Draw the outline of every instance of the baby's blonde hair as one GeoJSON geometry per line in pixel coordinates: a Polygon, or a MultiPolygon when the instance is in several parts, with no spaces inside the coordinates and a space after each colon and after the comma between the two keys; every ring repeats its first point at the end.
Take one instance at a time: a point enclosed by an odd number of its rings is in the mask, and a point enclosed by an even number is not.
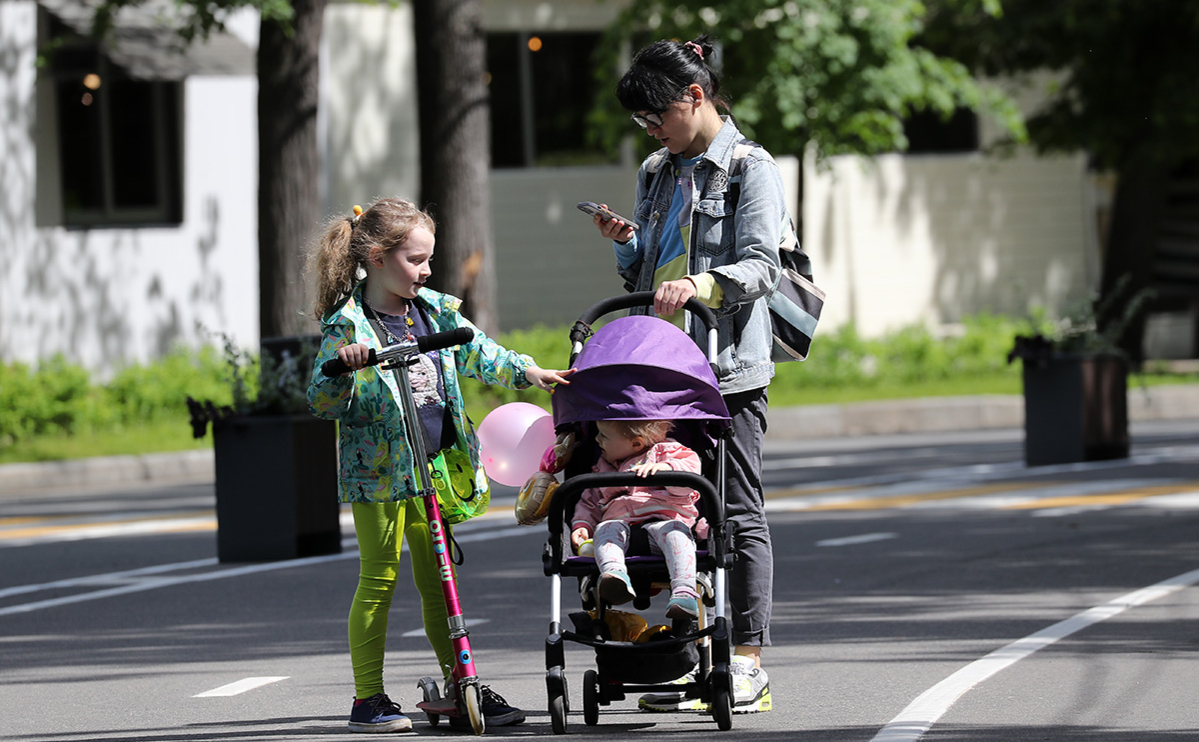
{"type": "Polygon", "coordinates": [[[352,292],[359,279],[359,270],[364,269],[373,248],[377,247],[386,252],[399,248],[415,228],[421,227],[435,234],[435,223],[431,216],[406,200],[395,197],[380,200],[359,215],[339,216],[332,220],[308,257],[309,270],[315,275],[317,286],[314,310],[316,317],[323,318],[352,292]]]}
{"type": "Polygon", "coordinates": [[[608,422],[617,428],[619,433],[627,439],[642,438],[651,446],[665,440],[675,425],[669,420],[616,420],[608,422]]]}

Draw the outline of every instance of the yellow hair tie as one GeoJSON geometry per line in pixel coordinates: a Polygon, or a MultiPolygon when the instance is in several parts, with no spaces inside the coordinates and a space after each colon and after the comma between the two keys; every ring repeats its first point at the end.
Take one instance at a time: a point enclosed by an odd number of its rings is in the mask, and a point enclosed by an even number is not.
{"type": "Polygon", "coordinates": [[[359,205],[354,205],[353,210],[354,215],[350,221],[353,226],[357,226],[358,223],[363,213],[363,208],[359,205]]]}

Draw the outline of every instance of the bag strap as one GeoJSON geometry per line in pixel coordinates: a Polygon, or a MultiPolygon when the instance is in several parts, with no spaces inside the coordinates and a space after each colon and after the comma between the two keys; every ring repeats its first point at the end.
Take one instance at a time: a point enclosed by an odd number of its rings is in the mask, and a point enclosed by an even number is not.
{"type": "MultiPolygon", "coordinates": [[[[779,247],[781,268],[794,271],[810,281],[812,280],[811,262],[806,256],[800,258],[800,247],[793,221],[788,215],[787,222],[779,247]]],[[[729,181],[728,190],[734,212],[739,202],[745,160],[754,149],[761,149],[762,145],[743,137],[734,147],[729,169],[729,181]]]]}

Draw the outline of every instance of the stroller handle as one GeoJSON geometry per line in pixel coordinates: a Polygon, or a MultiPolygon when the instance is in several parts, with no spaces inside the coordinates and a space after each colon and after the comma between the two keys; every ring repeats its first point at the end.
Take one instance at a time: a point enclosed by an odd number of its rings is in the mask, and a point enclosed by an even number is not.
{"type": "MultiPolygon", "coordinates": [[[[655,292],[651,291],[644,291],[631,293],[602,300],[593,305],[580,316],[579,322],[589,325],[603,315],[629,308],[641,306],[652,306],[655,292]]],[[[713,310],[692,297],[686,301],[683,307],[701,320],[709,332],[717,327],[717,319],[713,310]]]]}

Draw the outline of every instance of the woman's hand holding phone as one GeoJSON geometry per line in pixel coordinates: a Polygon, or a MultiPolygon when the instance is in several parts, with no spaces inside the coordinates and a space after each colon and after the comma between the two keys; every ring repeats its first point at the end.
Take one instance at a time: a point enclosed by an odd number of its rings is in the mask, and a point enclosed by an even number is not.
{"type": "Polygon", "coordinates": [[[631,240],[637,228],[636,224],[613,212],[604,204],[598,204],[591,202],[580,202],[577,207],[582,211],[593,216],[593,222],[605,238],[623,243],[631,240]]]}

